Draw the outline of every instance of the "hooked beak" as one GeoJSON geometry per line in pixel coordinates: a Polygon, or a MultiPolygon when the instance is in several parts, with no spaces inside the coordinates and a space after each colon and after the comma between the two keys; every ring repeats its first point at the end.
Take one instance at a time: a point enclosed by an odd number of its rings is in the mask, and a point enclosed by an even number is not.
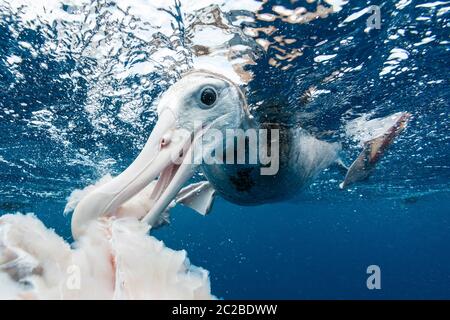
{"type": "Polygon", "coordinates": [[[156,222],[160,215],[175,197],[187,180],[193,175],[192,154],[192,145],[201,130],[197,130],[193,132],[177,127],[176,117],[170,109],[166,108],[162,111],[154,128],[142,151],[130,166],[119,175],[106,184],[98,188],[81,200],[75,209],[72,218],[72,234],[76,240],[85,230],[89,222],[103,216],[112,216],[119,207],[150,184],[154,179],[159,178],[148,201],[152,201],[152,207],[143,220],[151,225],[156,222]]]}

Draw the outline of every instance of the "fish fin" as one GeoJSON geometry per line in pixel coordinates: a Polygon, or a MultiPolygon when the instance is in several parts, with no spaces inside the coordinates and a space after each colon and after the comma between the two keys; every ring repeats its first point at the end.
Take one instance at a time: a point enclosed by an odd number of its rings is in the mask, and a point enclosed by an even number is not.
{"type": "Polygon", "coordinates": [[[175,199],[176,203],[180,203],[196,211],[202,215],[208,214],[211,209],[214,199],[216,191],[208,181],[203,181],[189,185],[181,190],[180,191],[175,199]]]}
{"type": "MultiPolygon", "coordinates": [[[[170,210],[179,203],[184,205],[203,215],[209,214],[214,198],[215,190],[208,181],[203,181],[197,183],[191,184],[181,189],[177,195],[159,216],[155,217],[151,227],[154,229],[166,224],[170,223],[170,210]]],[[[151,194],[154,187],[154,183],[152,183],[139,194],[120,207],[116,215],[118,217],[130,216],[130,212],[139,219],[146,216],[152,205],[154,205],[154,201],[151,197],[151,194]]]]}
{"type": "Polygon", "coordinates": [[[343,182],[338,186],[342,189],[351,184],[368,178],[375,168],[376,165],[386,151],[400,133],[404,130],[411,115],[410,113],[404,112],[399,117],[395,123],[382,135],[364,143],[363,149],[354,162],[353,162],[348,170],[343,182]]]}

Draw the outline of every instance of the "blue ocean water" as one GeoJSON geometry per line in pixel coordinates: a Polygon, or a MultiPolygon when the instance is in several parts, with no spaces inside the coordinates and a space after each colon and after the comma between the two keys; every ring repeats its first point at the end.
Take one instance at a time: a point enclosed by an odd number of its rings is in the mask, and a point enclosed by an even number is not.
{"type": "MultiPolygon", "coordinates": [[[[289,68],[274,66],[271,61],[280,51],[272,46],[267,52],[258,53],[256,64],[245,67],[255,75],[246,90],[253,112],[260,115],[265,113],[264,105],[275,100],[293,121],[330,141],[340,141],[343,145],[342,158],[348,164],[356,157],[360,149],[344,132],[345,123],[363,115],[376,118],[403,111],[413,115],[407,129],[392,146],[369,180],[341,191],[338,186],[343,174],[330,169],[320,175],[312,186],[290,201],[254,207],[237,206],[218,198],[210,215],[203,217],[185,207],[178,206],[172,211],[170,224],[151,233],[173,249],[185,249],[192,263],[210,270],[212,292],[220,298],[355,299],[406,298],[450,298],[449,149],[449,2],[402,1],[349,1],[338,12],[300,24],[288,23],[279,18],[273,21],[256,20],[250,23],[253,28],[276,28],[268,40],[281,36],[297,40],[294,44],[287,44],[280,50],[301,49],[301,55],[289,62],[289,68]],[[380,6],[381,29],[365,30],[367,14],[353,20],[347,18],[371,5],[380,6]],[[381,270],[381,290],[367,290],[368,265],[378,265],[381,270]],[[311,85],[324,91],[303,110],[299,101],[311,85]],[[324,63],[314,58],[335,55],[324,63]]],[[[155,123],[154,102],[173,80],[164,67],[118,76],[144,61],[152,61],[149,53],[168,48],[176,51],[179,44],[163,32],[152,43],[141,39],[137,33],[147,25],[114,1],[95,1],[85,7],[56,2],[60,11],[80,19],[51,19],[51,8],[39,17],[27,18],[27,2],[21,7],[12,2],[0,1],[0,213],[32,212],[70,241],[70,217],[62,214],[70,192],[94,182],[107,173],[118,174],[135,158],[155,123]],[[99,54],[92,47],[95,35],[100,35],[109,51],[99,54]],[[122,9],[122,20],[115,20],[110,13],[122,9]]],[[[259,13],[272,13],[275,6],[312,8],[316,3],[281,1],[268,1],[259,13]]],[[[182,25],[188,22],[178,17],[179,42],[189,48],[182,25]]],[[[167,6],[175,16],[184,10],[183,3],[176,2],[167,6]]]]}

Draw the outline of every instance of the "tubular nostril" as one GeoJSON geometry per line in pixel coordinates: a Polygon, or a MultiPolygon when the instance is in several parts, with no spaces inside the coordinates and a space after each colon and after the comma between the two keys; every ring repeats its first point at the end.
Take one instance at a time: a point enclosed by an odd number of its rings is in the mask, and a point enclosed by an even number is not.
{"type": "Polygon", "coordinates": [[[170,134],[166,134],[161,138],[160,143],[160,147],[164,147],[168,145],[171,141],[171,137],[170,134]]]}

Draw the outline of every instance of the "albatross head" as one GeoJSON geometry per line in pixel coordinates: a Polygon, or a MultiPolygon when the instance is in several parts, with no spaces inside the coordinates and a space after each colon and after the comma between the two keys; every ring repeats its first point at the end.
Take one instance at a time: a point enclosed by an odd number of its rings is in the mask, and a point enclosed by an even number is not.
{"type": "Polygon", "coordinates": [[[158,120],[142,151],[130,166],[118,176],[94,191],[81,200],[75,209],[72,218],[72,232],[75,239],[81,235],[90,221],[103,216],[113,215],[118,208],[157,178],[159,179],[151,195],[153,203],[152,208],[144,219],[152,225],[151,219],[164,211],[188,179],[192,176],[194,168],[193,150],[204,135],[212,128],[220,130],[239,128],[247,116],[247,107],[245,98],[238,86],[223,76],[205,71],[193,71],[184,76],[164,93],[157,106],[158,120]]]}

